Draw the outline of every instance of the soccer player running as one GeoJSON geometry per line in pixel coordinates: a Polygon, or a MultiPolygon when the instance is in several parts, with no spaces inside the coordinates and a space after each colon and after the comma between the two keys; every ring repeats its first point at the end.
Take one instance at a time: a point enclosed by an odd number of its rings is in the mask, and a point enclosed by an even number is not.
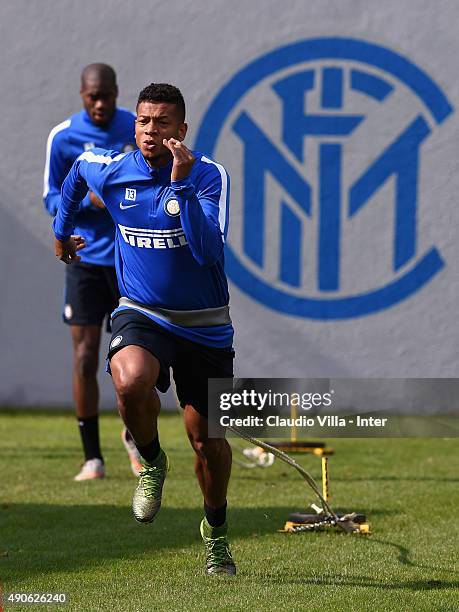
{"type": "MultiPolygon", "coordinates": [[[[65,291],[64,322],[70,325],[73,350],[73,392],[78,422],[84,451],[85,461],[75,480],[79,481],[103,477],[106,473],[100,447],[98,417],[99,393],[97,375],[101,328],[105,315],[109,316],[118,303],[119,294],[114,265],[114,250],[115,226],[101,199],[90,191],[82,201],[75,219],[76,232],[84,237],[87,245],[80,262],[66,270],[65,291]]],[[[79,112],[52,129],[48,138],[44,179],[44,203],[49,213],[54,216],[59,204],[62,184],[76,158],[83,152],[96,146],[124,150],[135,149],[135,117],[130,111],[115,107],[118,92],[116,76],[114,69],[105,64],[89,64],[82,72],[80,93],[84,108],[79,112]]],[[[127,428],[122,431],[122,439],[129,456],[132,471],[138,476],[140,470],[139,455],[127,428]]]]}
{"type": "Polygon", "coordinates": [[[234,575],[236,571],[227,540],[226,497],[231,468],[231,449],[226,439],[209,439],[207,416],[207,382],[210,377],[233,377],[233,353],[232,347],[233,329],[229,315],[229,297],[223,262],[223,250],[228,222],[229,179],[224,168],[200,153],[188,149],[183,143],[187,130],[184,98],[176,87],[166,84],[152,84],[140,92],[137,106],[136,139],[139,150],[125,154],[100,149],[85,153],[77,159],[63,185],[61,202],[54,223],[56,256],[69,265],[78,262],[85,243],[80,235],[73,236],[75,214],[89,187],[104,202],[116,225],[116,269],[121,295],[120,304],[112,316],[112,336],[108,356],[120,413],[133,438],[142,458],[142,470],[133,500],[133,516],[142,523],[152,522],[160,509],[163,485],[170,464],[158,438],[157,420],[161,405],[155,388],[165,392],[170,384],[169,371],[172,367],[178,397],[184,412],[185,427],[195,454],[195,470],[204,499],[204,516],[200,528],[206,549],[206,574],[234,575]]]}

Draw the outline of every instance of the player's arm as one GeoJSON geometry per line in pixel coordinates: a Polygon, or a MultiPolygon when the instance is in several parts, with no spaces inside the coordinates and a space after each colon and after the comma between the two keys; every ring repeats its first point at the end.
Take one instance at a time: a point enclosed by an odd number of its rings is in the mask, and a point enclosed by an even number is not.
{"type": "Polygon", "coordinates": [[[43,201],[46,209],[50,215],[55,216],[59,205],[61,194],[61,186],[71,166],[71,162],[65,157],[65,150],[67,146],[67,129],[70,124],[70,120],[54,128],[50,132],[47,143],[46,158],[44,176],[44,182],[43,201]]]}
{"type": "Polygon", "coordinates": [[[193,256],[200,265],[212,265],[221,257],[227,230],[229,187],[229,178],[223,167],[212,163],[205,167],[205,171],[201,172],[196,185],[191,182],[190,177],[191,168],[194,162],[194,156],[183,144],[171,138],[167,144],[174,157],[171,179],[171,186],[179,202],[182,226],[193,256]]]}
{"type": "Polygon", "coordinates": [[[71,236],[74,231],[76,215],[80,208],[80,203],[86,196],[90,188],[95,194],[102,201],[102,192],[111,159],[110,152],[103,151],[98,156],[97,152],[84,153],[75,161],[62,185],[60,201],[57,212],[52,224],[55,236],[55,255],[67,263],[78,260],[77,251],[84,247],[84,241],[71,236]]]}
{"type": "MultiPolygon", "coordinates": [[[[44,185],[43,200],[46,209],[51,216],[55,217],[61,198],[61,191],[62,185],[71,167],[72,163],[67,157],[66,152],[68,150],[67,133],[67,129],[70,124],[69,120],[51,130],[47,143],[46,158],[44,176],[44,185]]],[[[89,207],[94,208],[105,208],[103,203],[94,193],[90,192],[82,199],[79,208],[82,210],[89,207]]]]}

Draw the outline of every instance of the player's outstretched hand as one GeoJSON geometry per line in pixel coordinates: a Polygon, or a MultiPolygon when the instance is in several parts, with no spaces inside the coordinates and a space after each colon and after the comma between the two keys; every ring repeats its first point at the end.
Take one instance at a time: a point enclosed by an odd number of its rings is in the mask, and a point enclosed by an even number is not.
{"type": "Polygon", "coordinates": [[[66,264],[71,264],[80,261],[81,257],[77,255],[77,252],[86,246],[85,240],[82,236],[78,235],[74,235],[65,241],[61,241],[55,238],[55,254],[57,258],[58,258],[66,264]]]}
{"type": "Polygon", "coordinates": [[[192,153],[183,143],[178,140],[172,138],[168,140],[164,138],[163,143],[170,150],[173,156],[173,164],[171,176],[171,181],[177,181],[185,178],[189,175],[195,160],[195,158],[192,153]]]}

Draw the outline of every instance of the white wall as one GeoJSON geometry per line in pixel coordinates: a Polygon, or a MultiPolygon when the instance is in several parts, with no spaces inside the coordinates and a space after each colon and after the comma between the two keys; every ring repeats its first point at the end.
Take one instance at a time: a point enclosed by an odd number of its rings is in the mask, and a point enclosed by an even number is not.
{"type": "MultiPolygon", "coordinates": [[[[206,109],[226,82],[247,64],[267,52],[290,43],[316,37],[349,37],[363,39],[401,54],[429,75],[454,107],[459,105],[459,82],[457,75],[459,5],[453,0],[360,1],[356,0],[285,1],[257,0],[252,2],[224,0],[180,2],[101,0],[78,2],[67,0],[5,0],[0,4],[2,142],[3,154],[0,169],[1,244],[0,273],[2,304],[0,319],[1,356],[0,404],[62,405],[71,403],[69,332],[60,319],[64,266],[54,261],[49,217],[45,214],[41,199],[45,144],[50,128],[81,107],[78,93],[80,68],[92,61],[112,63],[118,74],[121,105],[133,108],[140,89],[151,81],[176,83],[182,90],[188,103],[189,143],[193,144],[206,109]]],[[[429,117],[432,133],[421,147],[417,228],[419,255],[436,246],[446,266],[427,284],[402,302],[375,314],[338,321],[316,320],[272,310],[231,281],[231,311],[236,330],[237,372],[240,376],[339,377],[458,377],[458,216],[458,111],[454,111],[439,126],[429,117]]],[[[346,270],[342,292],[365,293],[374,277],[376,287],[396,276],[386,265],[392,234],[393,193],[387,184],[362,214],[353,242],[347,243],[340,262],[346,270]]],[[[347,144],[343,181],[380,151],[380,144],[398,124],[402,129],[420,102],[393,78],[398,101],[394,109],[382,104],[383,118],[362,136],[347,144]]],[[[232,171],[234,224],[228,243],[235,251],[241,220],[242,176],[241,145],[227,123],[213,153],[232,171]]],[[[269,96],[269,86],[253,87],[253,97],[239,100],[238,112],[245,108],[275,140],[280,141],[279,110],[269,96]]],[[[114,403],[109,377],[101,373],[103,405],[114,403]]],[[[311,183],[317,186],[316,166],[310,161],[303,170],[311,183]]],[[[314,258],[315,231],[312,225],[305,244],[314,258]]],[[[275,206],[279,184],[267,184],[275,206]]],[[[298,290],[320,297],[313,285],[298,290]]],[[[358,112],[351,104],[343,113],[358,112]]]]}

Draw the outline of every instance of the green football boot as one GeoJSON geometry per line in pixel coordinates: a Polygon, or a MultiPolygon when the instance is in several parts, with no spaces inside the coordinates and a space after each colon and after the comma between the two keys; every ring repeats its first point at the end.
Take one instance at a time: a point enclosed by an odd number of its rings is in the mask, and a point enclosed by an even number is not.
{"type": "Polygon", "coordinates": [[[200,532],[204,542],[206,550],[206,575],[233,576],[236,574],[236,567],[233,560],[227,538],[228,527],[226,521],[221,527],[212,527],[207,521],[205,517],[200,524],[200,532]]]}
{"type": "Polygon", "coordinates": [[[132,508],[134,517],[138,522],[145,523],[149,523],[153,521],[160,510],[163,485],[169,468],[169,461],[167,456],[161,448],[160,453],[156,460],[151,464],[141,458],[141,467],[139,483],[134,493],[132,504],[132,508]]]}

